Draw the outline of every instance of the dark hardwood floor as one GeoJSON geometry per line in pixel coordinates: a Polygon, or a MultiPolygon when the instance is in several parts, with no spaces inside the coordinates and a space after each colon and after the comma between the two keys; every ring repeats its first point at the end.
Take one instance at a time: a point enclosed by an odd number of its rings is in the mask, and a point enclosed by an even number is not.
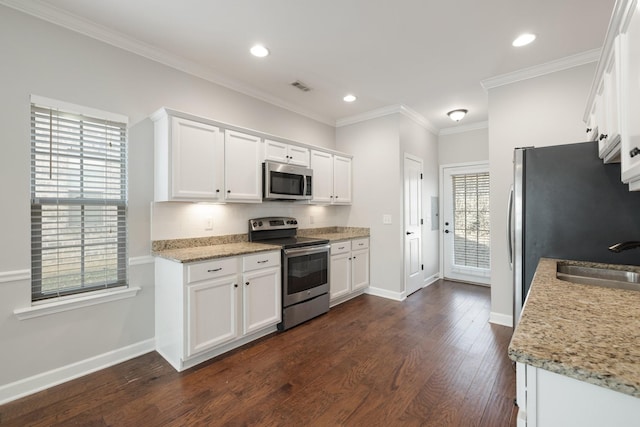
{"type": "Polygon", "coordinates": [[[440,281],[412,295],[403,303],[364,295],[333,308],[329,313],[283,333],[277,333],[179,374],[155,352],[7,404],[0,407],[0,424],[8,426],[189,426],[193,425],[326,426],[344,425],[357,426],[515,426],[515,372],[506,354],[512,328],[488,324],[490,301],[488,288],[452,282],[440,281]]]}

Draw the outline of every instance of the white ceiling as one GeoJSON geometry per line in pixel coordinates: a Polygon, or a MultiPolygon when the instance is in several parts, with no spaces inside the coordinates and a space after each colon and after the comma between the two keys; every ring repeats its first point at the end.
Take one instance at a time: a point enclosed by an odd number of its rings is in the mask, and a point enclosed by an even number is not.
{"type": "Polygon", "coordinates": [[[575,55],[582,61],[598,58],[593,49],[601,49],[615,0],[237,0],[1,0],[0,2],[104,40],[333,125],[347,118],[391,106],[403,105],[416,112],[437,129],[452,127],[453,123],[445,115],[453,108],[467,108],[469,113],[460,126],[487,121],[487,95],[480,81],[575,55]],[[533,44],[522,48],[511,47],[511,40],[526,30],[539,36],[533,44]],[[258,41],[268,47],[272,55],[262,59],[253,58],[247,50],[258,41]],[[288,85],[298,79],[313,89],[305,93],[288,85]],[[359,99],[350,105],[341,100],[346,93],[354,93],[359,99]]]}

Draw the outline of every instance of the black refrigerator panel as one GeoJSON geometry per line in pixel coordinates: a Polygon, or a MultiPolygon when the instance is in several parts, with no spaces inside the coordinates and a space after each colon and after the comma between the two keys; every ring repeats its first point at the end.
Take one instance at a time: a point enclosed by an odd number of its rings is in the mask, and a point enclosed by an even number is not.
{"type": "Polygon", "coordinates": [[[524,190],[523,247],[523,274],[524,278],[523,301],[526,296],[540,257],[579,260],[617,264],[640,265],[640,248],[617,253],[609,251],[608,246],[621,241],[640,240],[640,192],[630,192],[627,186],[620,181],[620,164],[604,164],[598,156],[597,141],[575,144],[527,149],[524,153],[523,186],[524,190]]]}

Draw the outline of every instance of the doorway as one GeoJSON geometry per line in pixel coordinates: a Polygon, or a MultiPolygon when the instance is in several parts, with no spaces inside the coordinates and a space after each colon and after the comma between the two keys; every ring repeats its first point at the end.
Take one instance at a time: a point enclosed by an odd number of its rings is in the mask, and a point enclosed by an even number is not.
{"type": "Polygon", "coordinates": [[[405,153],[404,156],[404,275],[405,295],[407,296],[415,292],[423,287],[424,283],[422,265],[422,187],[423,165],[422,159],[405,153]]]}
{"type": "Polygon", "coordinates": [[[442,228],[443,232],[442,247],[443,273],[445,278],[455,280],[486,285],[490,284],[490,224],[489,216],[490,212],[489,199],[489,168],[487,163],[443,167],[442,180],[443,209],[442,228]]]}

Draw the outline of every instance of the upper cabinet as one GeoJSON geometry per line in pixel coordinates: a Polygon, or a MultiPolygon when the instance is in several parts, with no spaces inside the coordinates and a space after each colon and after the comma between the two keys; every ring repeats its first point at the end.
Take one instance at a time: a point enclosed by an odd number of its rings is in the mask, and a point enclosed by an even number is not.
{"type": "Polygon", "coordinates": [[[619,37],[620,63],[621,103],[623,107],[621,114],[621,167],[622,181],[629,184],[630,190],[640,191],[640,122],[638,118],[640,114],[640,13],[634,1],[628,17],[624,20],[621,33],[619,37]]]}
{"type": "Polygon", "coordinates": [[[262,202],[261,152],[261,138],[251,135],[235,131],[226,130],[224,139],[225,155],[225,200],[237,202],[262,202]]]}
{"type": "Polygon", "coordinates": [[[217,127],[178,117],[171,116],[162,110],[153,116],[155,131],[155,201],[215,201],[222,200],[224,159],[224,145],[221,130],[217,127]]]}
{"type": "Polygon", "coordinates": [[[292,145],[273,140],[265,139],[265,160],[270,160],[288,164],[309,167],[310,163],[310,149],[296,145],[292,145]]]}
{"type": "Polygon", "coordinates": [[[640,113],[640,15],[638,0],[622,0],[616,2],[591,92],[584,118],[587,125],[587,132],[590,139],[598,141],[600,157],[606,162],[621,162],[621,180],[629,185],[629,190],[640,190],[640,122],[636,119],[640,113]]]}
{"type": "Polygon", "coordinates": [[[325,204],[352,204],[352,159],[349,157],[331,154],[323,151],[311,150],[311,168],[314,172],[313,181],[313,196],[312,203],[325,204]]]}

